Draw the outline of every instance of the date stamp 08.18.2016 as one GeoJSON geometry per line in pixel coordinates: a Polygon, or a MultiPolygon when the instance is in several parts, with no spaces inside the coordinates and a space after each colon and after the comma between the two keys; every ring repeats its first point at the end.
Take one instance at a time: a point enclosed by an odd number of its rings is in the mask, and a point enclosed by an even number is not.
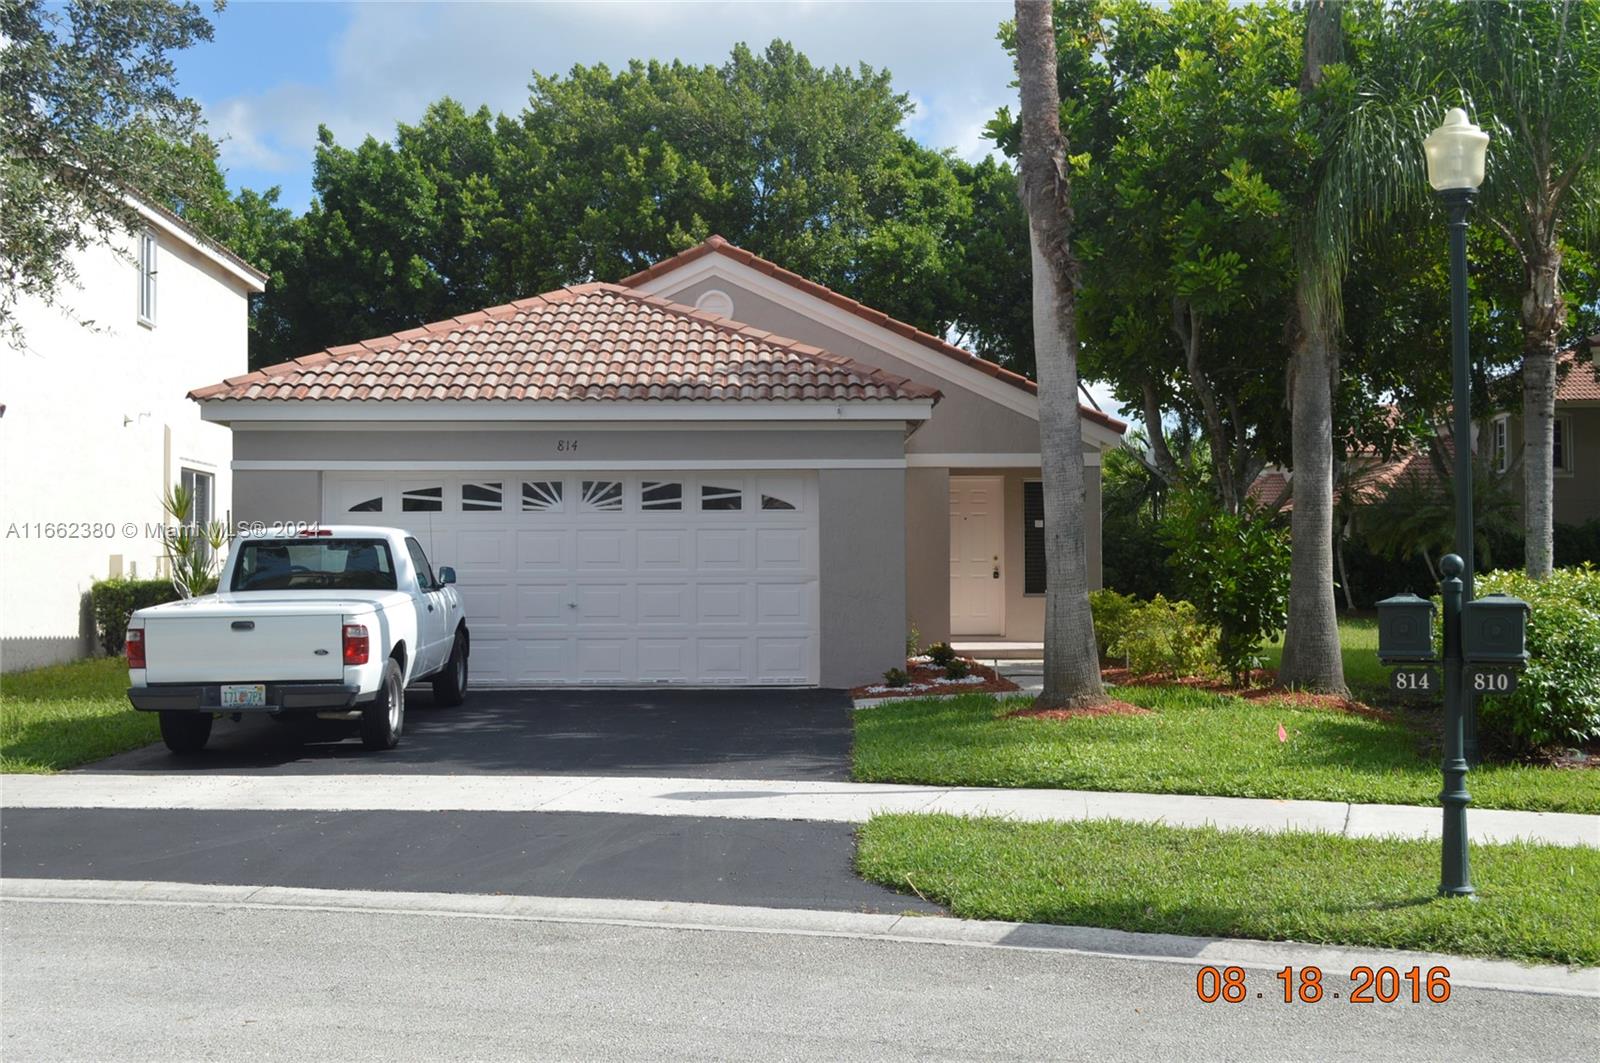
{"type": "MultiPolygon", "coordinates": [[[[1351,969],[1345,987],[1335,987],[1319,966],[1287,966],[1275,972],[1270,990],[1261,985],[1249,986],[1245,969],[1237,966],[1202,966],[1196,973],[1196,995],[1202,1003],[1239,1003],[1251,1000],[1274,1000],[1279,1002],[1312,1004],[1328,1001],[1341,1001],[1349,1003],[1443,1003],[1451,999],[1450,970],[1442,966],[1409,968],[1357,966],[1351,969]]],[[[1265,976],[1265,972],[1257,972],[1257,981],[1265,976]]]]}

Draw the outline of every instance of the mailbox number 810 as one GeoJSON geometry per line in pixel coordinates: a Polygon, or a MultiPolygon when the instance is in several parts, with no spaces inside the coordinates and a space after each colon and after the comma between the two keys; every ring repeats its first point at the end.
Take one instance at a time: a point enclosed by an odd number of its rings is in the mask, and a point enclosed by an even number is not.
{"type": "Polygon", "coordinates": [[[1472,688],[1474,692],[1489,693],[1505,693],[1516,689],[1513,674],[1505,671],[1477,671],[1472,674],[1472,688]]]}

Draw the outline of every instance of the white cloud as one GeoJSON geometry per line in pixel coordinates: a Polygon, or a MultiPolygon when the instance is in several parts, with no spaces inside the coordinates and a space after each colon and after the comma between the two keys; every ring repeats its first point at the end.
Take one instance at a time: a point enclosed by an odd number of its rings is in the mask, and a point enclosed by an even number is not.
{"type": "Polygon", "coordinates": [[[931,147],[952,147],[969,159],[988,153],[981,126],[1011,97],[1012,65],[993,35],[1012,7],[999,1],[959,3],[738,3],[356,4],[344,33],[327,44],[328,78],[324,85],[283,84],[261,92],[226,95],[207,106],[213,133],[229,138],[224,158],[228,165],[275,174],[309,173],[317,124],[327,124],[342,143],[366,136],[391,137],[396,123],[414,121],[430,101],[449,94],[466,104],[515,114],[526,101],[531,70],[563,74],[576,64],[605,63],[615,68],[634,58],[720,63],[739,40],[759,48],[778,36],[789,40],[816,63],[854,67],[860,62],[891,70],[896,86],[917,102],[908,130],[931,147]]]}

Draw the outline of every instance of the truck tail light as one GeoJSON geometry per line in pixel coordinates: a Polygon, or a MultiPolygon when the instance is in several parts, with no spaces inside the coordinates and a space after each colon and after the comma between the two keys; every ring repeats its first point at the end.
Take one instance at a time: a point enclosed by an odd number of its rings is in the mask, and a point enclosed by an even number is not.
{"type": "Polygon", "coordinates": [[[368,662],[370,654],[367,627],[359,624],[345,624],[343,628],[343,664],[348,665],[362,665],[368,662]]]}
{"type": "Polygon", "coordinates": [[[144,669],[146,665],[144,634],[143,629],[131,628],[126,631],[125,648],[128,667],[132,669],[144,669]]]}

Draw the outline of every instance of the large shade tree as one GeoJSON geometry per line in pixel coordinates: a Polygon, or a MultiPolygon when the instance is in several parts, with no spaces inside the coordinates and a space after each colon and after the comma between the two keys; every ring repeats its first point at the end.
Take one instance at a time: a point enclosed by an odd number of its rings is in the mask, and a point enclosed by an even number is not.
{"type": "Polygon", "coordinates": [[[73,255],[95,245],[111,245],[142,222],[129,193],[157,203],[183,200],[198,194],[214,171],[209,158],[181,150],[201,127],[200,106],[177,90],[171,53],[212,37],[211,24],[198,4],[163,0],[123,3],[73,0],[65,5],[32,0],[7,0],[0,4],[0,266],[0,331],[14,346],[26,343],[15,312],[20,298],[62,308],[77,284],[73,255]]]}

